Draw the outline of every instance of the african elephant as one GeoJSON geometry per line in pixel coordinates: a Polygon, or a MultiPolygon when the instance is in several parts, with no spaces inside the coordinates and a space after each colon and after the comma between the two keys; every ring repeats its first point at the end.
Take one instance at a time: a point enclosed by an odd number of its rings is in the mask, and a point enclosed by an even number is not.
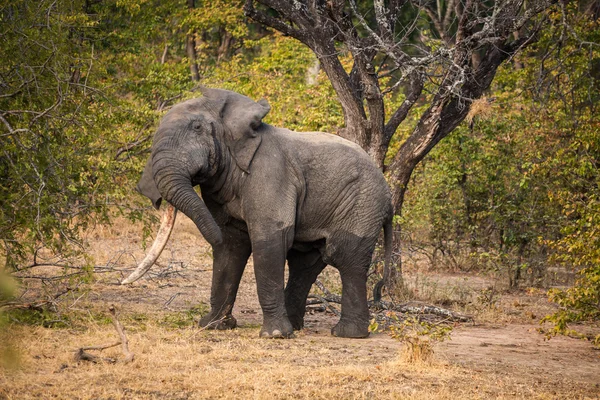
{"type": "Polygon", "coordinates": [[[334,336],[358,338],[368,337],[367,272],[379,233],[384,226],[387,269],[390,257],[392,208],[389,188],[381,172],[358,145],[334,135],[315,132],[297,133],[261,122],[271,108],[264,99],[258,102],[234,92],[216,89],[203,89],[203,97],[186,101],[175,106],[165,115],[154,137],[151,155],[137,189],[158,208],[163,198],[190,218],[213,248],[214,262],[209,314],[200,320],[200,325],[223,329],[236,327],[236,320],[231,314],[241,277],[249,256],[253,253],[258,298],[264,315],[260,337],[290,337],[294,330],[303,328],[306,298],[312,285],[327,263],[339,269],[342,282],[342,311],[340,321],[331,329],[334,336]],[[287,258],[289,269],[289,278],[284,290],[284,269],[287,258]],[[194,190],[196,185],[200,185],[201,199],[194,190]]]}

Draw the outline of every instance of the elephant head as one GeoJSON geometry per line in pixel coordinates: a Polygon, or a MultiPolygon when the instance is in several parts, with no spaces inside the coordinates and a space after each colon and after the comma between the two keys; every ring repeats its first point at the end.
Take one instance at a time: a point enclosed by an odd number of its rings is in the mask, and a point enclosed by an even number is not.
{"type": "Polygon", "coordinates": [[[164,116],[154,137],[151,156],[136,189],[151,200],[154,206],[158,209],[163,198],[192,219],[206,240],[212,245],[218,244],[222,241],[221,231],[202,200],[193,189],[194,184],[206,182],[223,171],[223,160],[231,159],[243,170],[248,172],[253,157],[261,142],[261,137],[257,131],[265,115],[271,110],[266,100],[256,102],[249,98],[231,91],[215,89],[203,89],[203,97],[186,101],[175,106],[164,116]]]}

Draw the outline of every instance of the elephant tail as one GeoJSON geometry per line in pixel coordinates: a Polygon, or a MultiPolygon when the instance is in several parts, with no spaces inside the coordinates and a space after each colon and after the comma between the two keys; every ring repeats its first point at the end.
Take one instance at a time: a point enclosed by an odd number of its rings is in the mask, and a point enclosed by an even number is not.
{"type": "Polygon", "coordinates": [[[393,237],[392,220],[390,217],[385,223],[383,227],[384,231],[384,266],[383,277],[375,286],[373,290],[373,300],[376,305],[381,301],[382,296],[381,292],[383,287],[389,284],[390,275],[391,271],[391,262],[393,243],[393,237]]]}

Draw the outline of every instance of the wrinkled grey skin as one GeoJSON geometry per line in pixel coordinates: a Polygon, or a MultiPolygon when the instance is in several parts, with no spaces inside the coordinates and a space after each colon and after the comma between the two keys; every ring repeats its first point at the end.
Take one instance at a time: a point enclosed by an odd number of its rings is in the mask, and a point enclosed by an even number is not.
{"type": "Polygon", "coordinates": [[[332,334],[342,337],[367,337],[369,317],[366,288],[367,272],[378,235],[384,225],[390,226],[392,215],[390,192],[382,174],[363,150],[355,144],[331,134],[319,133],[297,133],[260,122],[270,109],[266,101],[257,102],[231,91],[205,88],[203,97],[178,104],[164,117],[154,138],[151,156],[138,187],[140,192],[150,198],[157,209],[163,198],[191,218],[207,241],[212,245],[214,258],[210,313],[200,320],[200,325],[220,329],[234,328],[237,322],[231,314],[241,277],[249,256],[253,253],[258,295],[264,318],[261,337],[290,337],[294,330],[303,328],[306,299],[311,286],[327,264],[338,268],[342,281],[342,315],[332,334]],[[284,290],[284,267],[287,258],[290,278],[284,290]],[[200,184],[202,199],[192,189],[200,184]]]}

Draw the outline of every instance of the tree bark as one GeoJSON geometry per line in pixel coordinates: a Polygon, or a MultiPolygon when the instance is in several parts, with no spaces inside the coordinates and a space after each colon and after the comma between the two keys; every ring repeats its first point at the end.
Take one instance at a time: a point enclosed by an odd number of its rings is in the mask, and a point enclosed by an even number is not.
{"type": "Polygon", "coordinates": [[[221,33],[220,31],[221,37],[220,44],[217,50],[217,62],[218,62],[225,58],[229,57],[234,40],[234,38],[232,34],[224,28],[221,28],[221,33]]]}
{"type": "MultiPolygon", "coordinates": [[[[187,34],[186,43],[186,52],[189,60],[190,66],[191,77],[192,81],[196,82],[200,82],[200,78],[199,69],[197,63],[197,56],[196,47],[195,32],[192,31],[187,34]]],[[[195,8],[195,0],[187,0],[188,10],[190,11],[195,8]]]]}

